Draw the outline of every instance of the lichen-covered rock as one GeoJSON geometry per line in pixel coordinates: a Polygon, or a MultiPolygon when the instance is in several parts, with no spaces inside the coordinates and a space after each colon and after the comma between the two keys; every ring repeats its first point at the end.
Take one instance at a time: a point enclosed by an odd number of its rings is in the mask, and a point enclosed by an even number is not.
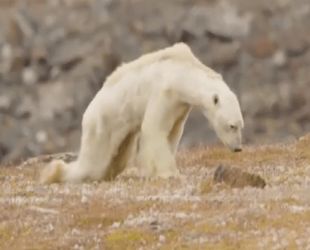
{"type": "Polygon", "coordinates": [[[250,186],[259,188],[263,188],[266,186],[266,182],[263,178],[258,175],[248,173],[241,170],[237,168],[220,165],[216,170],[214,174],[214,179],[213,177],[214,182],[223,182],[228,185],[235,188],[242,188],[246,186],[250,186]]]}

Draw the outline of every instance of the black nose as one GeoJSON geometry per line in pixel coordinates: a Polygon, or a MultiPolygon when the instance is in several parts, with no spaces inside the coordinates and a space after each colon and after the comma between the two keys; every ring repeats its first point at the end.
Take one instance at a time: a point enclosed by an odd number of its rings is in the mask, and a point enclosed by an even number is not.
{"type": "Polygon", "coordinates": [[[242,150],[242,148],[236,148],[235,147],[234,152],[241,152],[242,150]]]}

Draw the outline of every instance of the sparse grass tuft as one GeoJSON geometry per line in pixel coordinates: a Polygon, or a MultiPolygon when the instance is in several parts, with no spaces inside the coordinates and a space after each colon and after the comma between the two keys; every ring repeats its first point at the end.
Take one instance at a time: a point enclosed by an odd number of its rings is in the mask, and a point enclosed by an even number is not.
{"type": "Polygon", "coordinates": [[[77,217],[75,220],[75,225],[79,228],[85,229],[96,228],[103,228],[111,225],[115,222],[118,222],[119,220],[119,219],[114,217],[110,217],[106,215],[95,215],[89,214],[81,217],[77,217]]]}
{"type": "Polygon", "coordinates": [[[124,229],[119,229],[121,230],[116,230],[106,236],[105,241],[105,243],[107,247],[107,249],[115,250],[122,249],[137,249],[142,246],[144,246],[147,244],[154,243],[156,238],[155,235],[150,232],[145,230],[129,229],[128,230],[124,229]]]}
{"type": "Polygon", "coordinates": [[[310,164],[310,135],[306,136],[305,136],[300,139],[297,144],[296,147],[297,152],[296,153],[299,160],[300,161],[302,161],[307,164],[310,164]]]}
{"type": "Polygon", "coordinates": [[[245,147],[243,151],[239,153],[235,153],[231,152],[227,149],[222,147],[208,148],[204,148],[196,149],[194,155],[192,151],[185,151],[178,159],[181,165],[193,165],[216,166],[219,164],[235,166],[257,166],[269,164],[273,165],[282,162],[292,161],[291,155],[292,151],[290,148],[278,146],[279,147],[266,146],[264,147],[257,147],[253,148],[245,147]]]}
{"type": "Polygon", "coordinates": [[[200,193],[203,195],[207,195],[208,193],[212,192],[212,191],[214,184],[212,180],[209,180],[201,182],[200,187],[200,193]]]}

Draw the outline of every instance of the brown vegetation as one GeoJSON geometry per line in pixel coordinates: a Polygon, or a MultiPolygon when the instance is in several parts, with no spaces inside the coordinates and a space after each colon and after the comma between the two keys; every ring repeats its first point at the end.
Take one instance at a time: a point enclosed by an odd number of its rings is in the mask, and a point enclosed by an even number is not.
{"type": "Polygon", "coordinates": [[[112,182],[77,184],[64,184],[42,185],[37,182],[39,165],[35,164],[5,167],[0,167],[0,249],[154,249],[307,249],[310,245],[309,235],[310,231],[310,201],[309,197],[310,163],[310,136],[307,136],[289,145],[275,145],[255,147],[246,147],[242,153],[234,154],[221,147],[198,148],[179,153],[178,161],[185,178],[168,180],[156,179],[146,180],[135,176],[132,172],[125,173],[112,182]],[[250,187],[240,188],[232,188],[222,183],[213,183],[214,170],[222,163],[250,173],[260,174],[268,183],[264,189],[250,187]]]}

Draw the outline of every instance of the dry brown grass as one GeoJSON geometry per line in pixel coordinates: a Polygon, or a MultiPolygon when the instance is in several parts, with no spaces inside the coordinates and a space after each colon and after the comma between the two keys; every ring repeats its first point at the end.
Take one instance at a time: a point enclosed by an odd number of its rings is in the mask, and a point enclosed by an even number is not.
{"type": "Polygon", "coordinates": [[[253,147],[246,147],[243,153],[234,154],[223,148],[218,147],[200,148],[178,153],[178,162],[185,178],[165,180],[157,179],[147,180],[124,174],[112,182],[80,184],[64,184],[42,185],[37,182],[38,173],[41,166],[7,167],[0,167],[0,249],[155,249],[310,249],[310,243],[310,136],[306,136],[295,143],[288,145],[280,145],[253,147]],[[215,184],[212,180],[214,170],[221,163],[261,175],[268,183],[264,189],[249,188],[233,189],[223,184],[215,184]]]}

